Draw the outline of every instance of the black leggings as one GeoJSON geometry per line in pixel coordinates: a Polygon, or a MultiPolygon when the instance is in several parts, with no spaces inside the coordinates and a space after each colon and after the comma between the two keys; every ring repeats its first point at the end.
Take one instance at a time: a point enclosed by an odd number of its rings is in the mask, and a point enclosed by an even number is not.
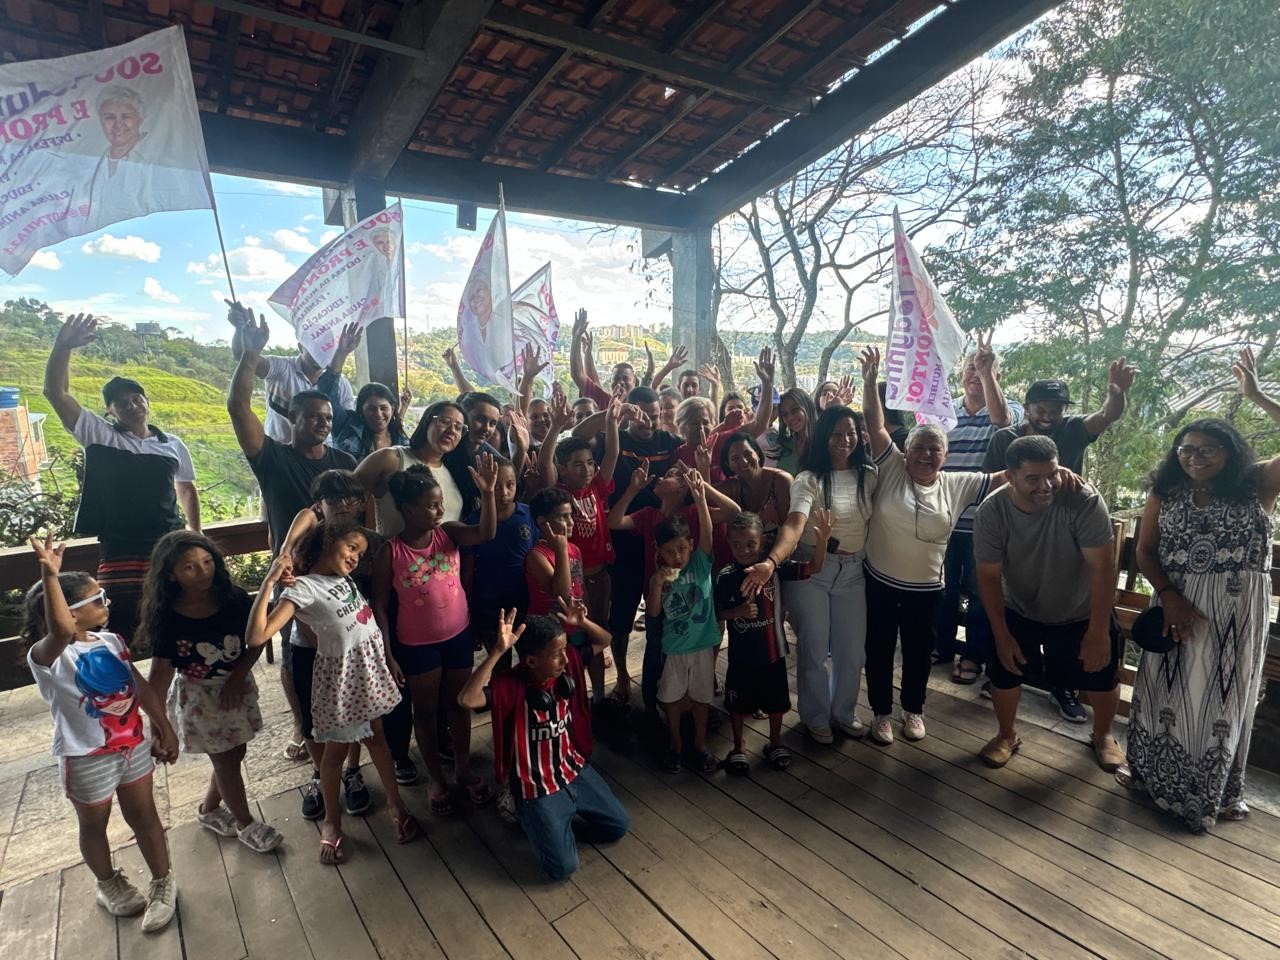
{"type": "Polygon", "coordinates": [[[865,668],[870,705],[875,715],[887,715],[892,712],[894,652],[901,634],[902,658],[901,704],[903,711],[922,714],[931,665],[931,652],[934,642],[936,613],[943,596],[942,589],[922,591],[906,590],[881,582],[869,568],[866,575],[867,613],[867,631],[865,668]]]}

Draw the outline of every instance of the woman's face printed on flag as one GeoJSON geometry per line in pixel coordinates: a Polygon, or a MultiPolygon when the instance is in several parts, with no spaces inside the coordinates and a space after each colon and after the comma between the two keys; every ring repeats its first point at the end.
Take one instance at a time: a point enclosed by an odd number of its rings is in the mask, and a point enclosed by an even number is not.
{"type": "Polygon", "coordinates": [[[127,99],[112,99],[101,102],[99,118],[109,145],[110,156],[117,159],[123,157],[137,144],[141,134],[142,115],[136,103],[127,99]]]}
{"type": "Polygon", "coordinates": [[[483,337],[485,333],[492,313],[492,298],[488,283],[478,279],[473,282],[468,295],[468,304],[479,325],[483,337]]]}

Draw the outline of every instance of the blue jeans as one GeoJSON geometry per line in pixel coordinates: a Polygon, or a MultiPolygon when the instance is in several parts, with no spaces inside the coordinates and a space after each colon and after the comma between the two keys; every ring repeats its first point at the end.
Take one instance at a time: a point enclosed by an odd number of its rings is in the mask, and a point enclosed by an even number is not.
{"type": "Polygon", "coordinates": [[[994,655],[994,643],[992,631],[978,591],[972,532],[956,531],[950,536],[944,560],[944,592],[936,614],[935,649],[941,659],[946,660],[956,655],[961,593],[967,594],[969,598],[967,614],[965,620],[965,643],[964,658],[976,662],[981,669],[994,655]]]}
{"type": "Polygon", "coordinates": [[[621,839],[629,830],[629,817],[607,785],[593,767],[588,763],[570,785],[550,795],[532,800],[517,800],[516,817],[530,841],[540,866],[553,881],[565,880],[578,869],[579,861],[573,824],[576,816],[583,821],[580,831],[585,842],[594,843],[612,842],[621,839]]]}

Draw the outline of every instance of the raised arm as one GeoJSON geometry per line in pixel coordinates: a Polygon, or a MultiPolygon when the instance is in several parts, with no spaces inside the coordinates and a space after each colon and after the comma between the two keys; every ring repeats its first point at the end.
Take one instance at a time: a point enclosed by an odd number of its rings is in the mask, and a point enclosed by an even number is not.
{"type": "Polygon", "coordinates": [[[265,435],[262,422],[252,408],[252,396],[258,362],[269,338],[269,330],[265,316],[260,315],[256,323],[249,311],[245,311],[247,318],[240,327],[243,349],[231,382],[227,406],[238,443],[247,458],[257,457],[265,443],[265,435]]]}
{"type": "Polygon", "coordinates": [[[654,377],[650,387],[656,391],[660,389],[663,382],[672,372],[680,367],[687,361],[688,351],[682,344],[674,347],[667,361],[654,377]]]}
{"type": "Polygon", "coordinates": [[[497,464],[492,454],[483,453],[476,456],[476,466],[468,466],[468,471],[480,494],[481,500],[479,523],[473,526],[458,522],[448,522],[442,526],[457,546],[468,546],[482,544],[493,539],[496,532],[496,515],[495,492],[498,470],[497,464]]]}
{"type": "Polygon", "coordinates": [[[686,479],[695,504],[697,508],[700,528],[698,547],[703,553],[710,555],[713,549],[713,542],[714,530],[708,505],[708,492],[713,488],[696,472],[691,472],[686,479]]]}
{"type": "MultiPolygon", "coordinates": [[[[1263,392],[1257,379],[1255,359],[1251,348],[1244,348],[1237,363],[1233,364],[1232,371],[1237,380],[1241,394],[1265,412],[1274,421],[1280,424],[1280,402],[1263,392]]],[[[1259,494],[1264,506],[1269,510],[1280,493],[1280,456],[1260,463],[1261,479],[1259,494]]]]}
{"type": "Polygon", "coordinates": [[[550,403],[552,418],[551,430],[539,450],[538,457],[538,472],[545,487],[555,486],[558,481],[558,472],[555,459],[555,450],[559,436],[572,420],[572,412],[566,396],[557,384],[553,391],[550,403]]]}
{"type": "Polygon", "coordinates": [[[634,523],[627,511],[636,496],[647,486],[649,479],[647,462],[643,461],[631,474],[628,486],[610,510],[607,519],[610,530],[618,530],[629,531],[634,529],[634,523]]]}
{"type": "Polygon", "coordinates": [[[68,432],[73,432],[82,411],[81,405],[69,393],[69,364],[72,351],[97,340],[97,321],[92,315],[78,314],[68,318],[59,330],[46,365],[43,393],[68,432]]]}
{"type": "Polygon", "coordinates": [[[359,412],[345,407],[341,388],[342,380],[342,371],[349,356],[358,346],[361,341],[363,332],[357,323],[352,323],[343,328],[340,334],[337,349],[316,384],[316,388],[327,395],[330,401],[333,419],[331,429],[334,434],[344,429],[354,420],[358,420],[359,412]]]}
{"type": "Polygon", "coordinates": [[[1010,425],[1012,421],[1012,416],[995,373],[995,355],[992,345],[994,331],[989,332],[984,343],[981,331],[977,331],[978,346],[974,360],[975,368],[983,385],[985,406],[992,424],[998,428],[1010,425]]]}
{"type": "Polygon", "coordinates": [[[1131,387],[1137,373],[1136,367],[1127,364],[1123,356],[1111,363],[1109,368],[1107,398],[1101,409],[1086,418],[1085,429],[1092,436],[1099,436],[1112,424],[1120,419],[1125,412],[1127,392],[1131,387]]]}
{"type": "Polygon", "coordinates": [[[615,472],[620,450],[619,422],[624,405],[615,397],[611,401],[606,411],[605,434],[605,450],[599,473],[604,484],[611,482],[615,472]]]}
{"type": "Polygon", "coordinates": [[[271,596],[275,587],[291,567],[291,563],[285,554],[280,554],[273,562],[260,587],[251,610],[246,632],[245,642],[247,649],[261,647],[290,620],[294,617],[296,606],[291,600],[281,599],[271,606],[271,596]]]}
{"type": "Polygon", "coordinates": [[[500,611],[497,640],[485,660],[472,673],[459,693],[457,701],[460,706],[467,709],[483,709],[487,703],[485,691],[489,684],[493,671],[500,661],[505,661],[508,653],[524,630],[524,625],[515,626],[517,611],[513,609],[500,611]]]}
{"type": "Polygon", "coordinates": [[[863,379],[863,418],[868,434],[873,458],[878,458],[892,443],[891,437],[887,429],[877,387],[878,370],[880,363],[880,350],[876,347],[872,346],[863,349],[859,357],[863,379]]]}
{"type": "Polygon", "coordinates": [[[697,372],[701,378],[707,380],[710,385],[709,398],[713,409],[718,411],[721,381],[719,370],[714,364],[708,362],[700,365],[697,372]]]}
{"type": "Polygon", "coordinates": [[[451,346],[445,350],[442,356],[449,368],[460,395],[474,391],[473,387],[466,377],[457,359],[455,349],[451,346]]]}
{"type": "Polygon", "coordinates": [[[536,350],[531,343],[526,343],[523,348],[522,355],[522,370],[521,377],[518,387],[518,406],[521,412],[527,416],[532,397],[533,388],[535,379],[546,367],[547,363],[542,360],[540,352],[536,350]]]}
{"type": "Polygon", "coordinates": [[[748,428],[753,438],[762,435],[768,428],[773,416],[773,387],[775,372],[775,364],[772,350],[766,346],[761,352],[755,364],[755,369],[761,385],[760,403],[753,421],[748,428]]]}
{"type": "Polygon", "coordinates": [[[58,658],[75,636],[75,625],[74,618],[62,590],[59,579],[65,544],[54,544],[52,534],[48,534],[43,541],[31,536],[28,541],[35,553],[39,564],[43,591],[43,601],[47,635],[38,639],[32,649],[32,658],[38,665],[48,668],[58,658]]]}
{"type": "MultiPolygon", "coordinates": [[[[231,342],[233,356],[237,361],[242,357],[244,346],[242,328],[246,320],[252,320],[252,313],[239,303],[223,299],[228,307],[228,321],[232,326],[234,331],[231,342]]],[[[257,377],[267,378],[270,368],[270,363],[268,359],[259,357],[255,370],[257,377]]]]}
{"type": "Polygon", "coordinates": [[[641,385],[652,387],[655,373],[655,365],[653,355],[647,341],[643,344],[646,356],[646,364],[644,372],[639,381],[641,385]]]}
{"type": "Polygon", "coordinates": [[[600,625],[588,618],[586,604],[580,600],[569,602],[558,598],[559,608],[556,615],[567,634],[584,633],[593,649],[593,655],[610,647],[612,638],[610,632],[600,625]]]}

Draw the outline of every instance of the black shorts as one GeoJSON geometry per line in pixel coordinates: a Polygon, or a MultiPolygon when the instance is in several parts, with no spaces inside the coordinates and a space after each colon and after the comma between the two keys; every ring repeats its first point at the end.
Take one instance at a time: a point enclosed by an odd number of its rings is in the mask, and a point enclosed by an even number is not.
{"type": "Polygon", "coordinates": [[[393,643],[393,654],[406,677],[416,676],[438,669],[453,670],[472,669],[474,662],[474,646],[469,629],[464,629],[461,633],[446,641],[429,644],[409,644],[393,643]]]}
{"type": "Polygon", "coordinates": [[[987,667],[987,674],[993,687],[1000,689],[1013,689],[1025,683],[1046,689],[1060,688],[1107,693],[1117,687],[1122,645],[1118,623],[1114,615],[1110,618],[1109,629],[1111,649],[1109,663],[1101,670],[1091,673],[1084,670],[1079,659],[1081,643],[1088,628],[1088,620],[1056,625],[1042,624],[1028,619],[1006,607],[1005,614],[1009,631],[1017,641],[1026,661],[1020,677],[1007,671],[996,656],[987,667]]]}
{"type": "Polygon", "coordinates": [[[767,714],[783,714],[791,709],[785,658],[780,658],[774,663],[762,666],[754,665],[736,665],[730,660],[727,670],[724,688],[724,699],[725,707],[730,713],[749,714],[759,710],[767,714]]]}
{"type": "Polygon", "coordinates": [[[312,714],[312,681],[314,665],[317,652],[315,648],[303,647],[290,643],[287,648],[290,673],[299,708],[303,737],[308,740],[313,739],[312,714]]]}

